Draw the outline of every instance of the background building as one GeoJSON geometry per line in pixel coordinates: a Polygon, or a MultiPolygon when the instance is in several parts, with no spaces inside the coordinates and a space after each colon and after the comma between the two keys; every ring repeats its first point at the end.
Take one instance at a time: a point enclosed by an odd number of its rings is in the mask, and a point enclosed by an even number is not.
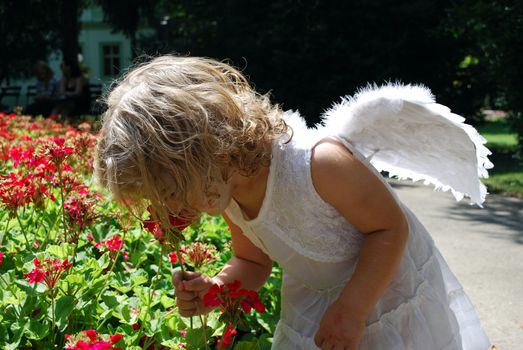
{"type": "MultiPolygon", "coordinates": [[[[90,84],[99,84],[102,88],[108,86],[112,80],[118,76],[122,68],[129,67],[132,58],[130,40],[123,33],[114,33],[110,25],[104,22],[104,15],[101,7],[91,7],[83,10],[80,19],[81,29],[79,39],[82,54],[79,58],[81,65],[90,84]]],[[[2,104],[7,106],[7,110],[11,110],[15,105],[25,106],[33,101],[31,96],[28,87],[36,83],[36,78],[32,77],[27,79],[12,79],[10,86],[20,86],[21,90],[19,96],[5,96],[2,100],[2,104]]],[[[61,53],[58,49],[48,57],[48,64],[54,72],[56,79],[60,79],[61,75],[60,64],[62,57],[61,53]]]]}

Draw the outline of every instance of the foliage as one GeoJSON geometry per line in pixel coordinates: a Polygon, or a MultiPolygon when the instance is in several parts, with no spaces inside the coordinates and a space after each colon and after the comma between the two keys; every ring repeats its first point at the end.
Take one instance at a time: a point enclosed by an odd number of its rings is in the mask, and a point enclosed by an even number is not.
{"type": "Polygon", "coordinates": [[[454,55],[454,41],[450,41],[435,31],[445,13],[444,9],[451,1],[420,0],[412,1],[374,1],[324,2],[313,0],[296,1],[283,0],[267,2],[230,0],[218,2],[199,0],[183,1],[169,13],[170,21],[161,29],[163,46],[161,52],[177,51],[182,54],[200,55],[230,60],[245,71],[261,91],[272,91],[275,102],[284,102],[286,109],[300,109],[308,118],[309,124],[318,121],[319,114],[341,95],[354,93],[356,89],[370,82],[382,83],[387,80],[399,80],[427,84],[437,93],[445,93],[451,86],[451,81],[447,76],[450,61],[457,66],[459,58],[454,55]]]}
{"type": "Polygon", "coordinates": [[[490,192],[523,198],[523,165],[514,158],[514,153],[518,146],[517,134],[512,131],[505,117],[483,123],[478,128],[479,133],[487,139],[487,147],[494,153],[489,157],[495,166],[489,173],[489,178],[481,180],[488,186],[489,193],[490,192]]]}
{"type": "Polygon", "coordinates": [[[462,49],[463,54],[473,58],[475,63],[469,66],[470,76],[475,81],[470,83],[472,89],[482,88],[489,86],[488,93],[483,93],[491,107],[507,109],[511,112],[511,118],[514,128],[518,135],[520,152],[523,152],[523,62],[520,57],[523,50],[523,7],[520,1],[510,0],[489,1],[465,0],[459,2],[455,2],[449,10],[448,28],[456,38],[465,42],[462,49]]]}
{"type": "Polygon", "coordinates": [[[105,19],[112,27],[114,32],[121,32],[131,39],[131,47],[133,56],[135,55],[137,50],[136,39],[136,34],[139,27],[146,24],[152,20],[155,7],[158,6],[160,1],[156,0],[100,0],[93,1],[98,5],[102,7],[105,19]],[[122,11],[123,7],[127,10],[122,11]]]}
{"type": "Polygon", "coordinates": [[[482,136],[484,136],[487,140],[486,147],[493,151],[500,152],[515,152],[517,148],[518,143],[517,134],[512,131],[508,122],[506,119],[501,119],[503,120],[495,121],[485,122],[478,126],[478,130],[482,136]]]}
{"type": "Polygon", "coordinates": [[[39,60],[45,60],[52,49],[58,48],[56,25],[60,15],[56,10],[59,6],[60,0],[41,1],[37,0],[2,0],[0,4],[0,15],[3,20],[0,23],[0,32],[2,36],[0,43],[0,84],[5,82],[9,83],[9,79],[16,78],[20,76],[27,76],[31,73],[34,63],[39,60]]]}
{"type": "MultiPolygon", "coordinates": [[[[168,245],[157,241],[170,235],[155,236],[141,219],[108,199],[104,193],[95,189],[90,180],[94,139],[89,123],[80,124],[77,128],[56,123],[53,119],[33,119],[23,116],[0,114],[0,265],[0,349],[47,349],[56,348],[77,349],[177,349],[184,347],[198,349],[216,345],[226,327],[219,321],[220,312],[212,312],[205,320],[181,318],[176,309],[171,275],[183,258],[189,268],[199,267],[201,271],[213,275],[230,257],[227,226],[221,218],[204,217],[183,230],[178,252],[174,257],[168,245]]],[[[260,296],[269,314],[248,314],[232,335],[223,337],[222,344],[229,340],[239,349],[268,348],[276,320],[271,315],[279,314],[280,269],[275,269],[268,285],[268,291],[262,291],[260,296]]],[[[251,304],[259,308],[258,300],[248,292],[243,291],[238,303],[246,312],[251,304]]]]}

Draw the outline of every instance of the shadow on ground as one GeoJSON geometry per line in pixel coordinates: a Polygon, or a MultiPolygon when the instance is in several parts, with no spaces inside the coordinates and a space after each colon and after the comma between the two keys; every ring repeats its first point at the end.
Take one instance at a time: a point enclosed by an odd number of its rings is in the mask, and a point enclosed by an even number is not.
{"type": "MultiPolygon", "coordinates": [[[[459,221],[465,221],[474,226],[474,231],[480,233],[488,234],[495,238],[504,239],[510,239],[519,244],[523,244],[523,199],[514,198],[491,194],[487,198],[483,208],[467,204],[466,200],[459,202],[449,201],[448,205],[444,205],[432,216],[442,219],[449,219],[459,221]]],[[[420,189],[429,187],[420,186],[420,183],[401,182],[393,180],[390,183],[393,188],[397,189],[419,187],[420,189]]]]}
{"type": "Polygon", "coordinates": [[[447,212],[448,217],[455,220],[463,220],[472,222],[479,226],[478,231],[490,233],[495,237],[502,238],[509,238],[520,244],[523,244],[523,200],[515,198],[499,196],[500,195],[489,195],[482,209],[476,206],[465,205],[458,203],[454,203],[448,207],[447,212]]]}

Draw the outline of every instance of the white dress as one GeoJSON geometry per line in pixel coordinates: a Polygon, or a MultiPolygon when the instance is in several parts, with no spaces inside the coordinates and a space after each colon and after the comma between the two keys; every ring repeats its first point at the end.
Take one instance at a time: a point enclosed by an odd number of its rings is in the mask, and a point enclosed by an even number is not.
{"type": "MultiPolygon", "coordinates": [[[[335,301],[340,292],[352,275],[364,237],[331,206],[320,198],[313,185],[310,170],[311,149],[323,136],[300,132],[297,126],[292,140],[288,145],[276,140],[273,145],[269,176],[264,200],[258,216],[252,220],[248,219],[234,199],[225,212],[251,241],[271,258],[282,266],[284,273],[282,290],[281,315],[274,337],[272,349],[283,350],[317,349],[313,339],[324,313],[329,305],[335,301]]],[[[490,343],[482,328],[472,305],[459,283],[448,267],[427,231],[410,210],[400,203],[409,224],[409,238],[400,266],[395,278],[370,314],[360,349],[371,350],[436,350],[449,349],[485,350],[489,348],[490,343]]],[[[381,178],[369,162],[349,142],[339,138],[349,149],[381,178]]]]}

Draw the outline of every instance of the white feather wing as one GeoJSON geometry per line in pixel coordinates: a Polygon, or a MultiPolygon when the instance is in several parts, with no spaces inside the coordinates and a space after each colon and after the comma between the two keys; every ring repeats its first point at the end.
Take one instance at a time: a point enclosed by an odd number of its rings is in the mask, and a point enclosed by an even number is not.
{"type": "Polygon", "coordinates": [[[404,179],[408,178],[414,181],[424,180],[426,184],[433,184],[438,189],[445,191],[450,190],[457,200],[461,200],[464,195],[470,197],[471,201],[479,205],[484,201],[487,193],[486,188],[478,179],[488,177],[487,169],[493,166],[486,156],[492,154],[483,144],[487,142],[473,127],[464,123],[464,118],[451,112],[449,108],[436,103],[430,91],[426,87],[394,84],[382,87],[370,86],[362,90],[353,97],[346,97],[323,115],[323,126],[319,128],[322,135],[334,135],[342,137],[353,144],[364,156],[370,158],[374,166],[381,171],[388,171],[389,175],[404,179]]]}

